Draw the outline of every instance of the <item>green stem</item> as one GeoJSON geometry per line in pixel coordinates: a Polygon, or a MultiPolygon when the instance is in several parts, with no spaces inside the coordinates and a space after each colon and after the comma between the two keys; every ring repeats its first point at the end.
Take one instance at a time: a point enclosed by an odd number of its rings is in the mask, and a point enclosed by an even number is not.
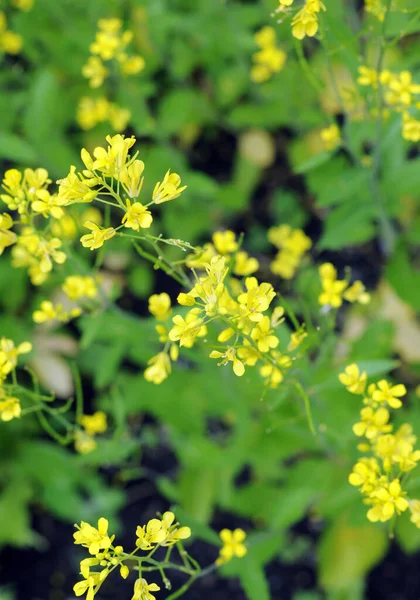
{"type": "Polygon", "coordinates": [[[314,425],[312,416],[310,399],[308,395],[305,391],[300,383],[296,381],[293,382],[295,388],[298,392],[304,401],[305,410],[308,422],[309,428],[311,432],[315,437],[317,434],[314,425]]]}

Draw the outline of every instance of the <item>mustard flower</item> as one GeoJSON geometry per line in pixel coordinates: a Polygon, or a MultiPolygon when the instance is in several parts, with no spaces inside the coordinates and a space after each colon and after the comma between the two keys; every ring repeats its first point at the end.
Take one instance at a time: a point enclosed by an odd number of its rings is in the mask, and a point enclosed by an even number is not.
{"type": "Polygon", "coordinates": [[[36,200],[32,201],[32,208],[35,212],[40,214],[46,218],[51,216],[55,219],[59,219],[65,214],[61,206],[63,203],[63,199],[56,195],[52,195],[45,189],[40,189],[35,192],[36,196],[36,200]]]}
{"type": "Polygon", "coordinates": [[[264,282],[259,284],[255,277],[248,277],[245,281],[246,292],[239,295],[237,300],[244,310],[244,314],[252,321],[257,322],[261,321],[263,317],[262,313],[268,309],[271,302],[275,296],[274,290],[271,284],[264,282]]]}
{"type": "Polygon", "coordinates": [[[122,68],[122,72],[127,75],[134,75],[140,73],[145,67],[146,63],[143,57],[139,55],[133,55],[126,58],[121,63],[122,68]]]}
{"type": "Polygon", "coordinates": [[[176,173],[170,173],[170,170],[168,170],[162,182],[158,182],[155,186],[152,196],[154,203],[158,204],[172,200],[180,196],[181,193],[185,190],[187,186],[180,187],[181,183],[181,177],[176,173]]]}
{"type": "Polygon", "coordinates": [[[169,332],[169,339],[172,341],[179,341],[180,346],[186,345],[188,348],[202,330],[203,326],[203,320],[198,315],[200,311],[197,312],[196,309],[193,309],[187,314],[185,319],[180,315],[175,315],[172,319],[174,326],[169,332]]]}
{"type": "Polygon", "coordinates": [[[114,237],[116,233],[115,229],[111,227],[103,229],[99,227],[94,223],[90,221],[86,221],[83,226],[91,231],[91,233],[86,235],[82,236],[80,240],[83,246],[90,249],[92,251],[99,248],[103,246],[104,242],[114,237]]]}
{"type": "Polygon", "coordinates": [[[126,202],[127,210],[122,219],[122,223],[128,228],[138,231],[142,228],[149,228],[153,222],[153,218],[151,212],[147,208],[147,207],[138,202],[131,204],[128,198],[126,202]]]}
{"type": "Polygon", "coordinates": [[[150,520],[145,526],[137,526],[136,533],[137,538],[136,542],[136,546],[143,550],[148,551],[152,549],[154,545],[163,543],[167,535],[167,532],[161,520],[155,518],[150,520]]]}
{"type": "Polygon", "coordinates": [[[359,85],[366,86],[370,86],[374,88],[378,87],[378,75],[376,70],[363,65],[358,67],[358,71],[359,75],[357,81],[359,85]]]}
{"type": "Polygon", "coordinates": [[[368,304],[371,299],[370,294],[366,292],[366,289],[364,285],[361,281],[355,281],[343,294],[344,299],[352,303],[357,302],[361,304],[368,304]]]}
{"type": "Polygon", "coordinates": [[[219,231],[214,233],[212,237],[213,243],[216,250],[219,254],[224,255],[229,254],[235,252],[238,248],[238,244],[236,240],[235,232],[228,230],[223,231],[219,231]]]}
{"type": "Polygon", "coordinates": [[[225,352],[215,351],[215,350],[210,353],[209,357],[215,359],[222,359],[218,365],[226,365],[232,361],[234,374],[241,377],[245,372],[245,367],[242,361],[237,358],[236,351],[235,347],[229,347],[225,352]]]}
{"type": "Polygon", "coordinates": [[[55,320],[58,320],[62,322],[66,322],[70,320],[79,316],[82,312],[79,307],[75,307],[66,312],[61,304],[54,304],[50,301],[42,301],[39,309],[33,312],[33,318],[34,322],[39,324],[55,320]]]}
{"type": "Polygon", "coordinates": [[[145,379],[156,384],[160,384],[168,377],[171,372],[171,362],[168,355],[164,352],[160,352],[155,356],[151,358],[148,362],[149,366],[145,369],[144,375],[145,379]]]}
{"type": "Polygon", "coordinates": [[[292,21],[292,35],[301,41],[305,36],[311,37],[315,36],[318,30],[318,13],[322,10],[326,10],[324,4],[319,0],[305,0],[305,6],[297,12],[292,21]]]}
{"type": "Polygon", "coordinates": [[[326,279],[322,279],[323,292],[319,295],[318,300],[321,305],[325,305],[330,306],[334,308],[338,308],[342,305],[343,299],[343,292],[347,286],[347,282],[338,280],[333,281],[326,279]]]}
{"type": "Polygon", "coordinates": [[[159,320],[164,321],[170,316],[171,312],[171,301],[169,295],[166,293],[162,293],[160,294],[154,294],[149,297],[148,306],[149,312],[155,316],[159,320]]]}
{"type": "Polygon", "coordinates": [[[83,66],[82,71],[83,76],[89,80],[89,85],[93,88],[97,88],[101,87],[106,77],[108,76],[109,72],[102,62],[101,59],[95,56],[90,56],[85,66],[83,66]]]}
{"type": "Polygon", "coordinates": [[[399,399],[405,395],[406,395],[406,387],[402,384],[398,384],[394,386],[385,380],[380,380],[377,385],[378,389],[373,392],[372,397],[374,401],[381,404],[386,403],[392,408],[397,409],[402,406],[402,401],[399,399]]]}
{"type": "Polygon", "coordinates": [[[18,361],[18,357],[22,354],[30,353],[32,349],[32,344],[28,342],[24,342],[16,346],[12,340],[3,337],[0,340],[0,380],[5,377],[16,368],[18,361]]]}
{"type": "Polygon", "coordinates": [[[367,373],[363,371],[362,373],[356,363],[352,363],[346,367],[344,373],[340,373],[338,377],[340,381],[347,389],[350,393],[357,394],[363,394],[366,386],[367,378],[367,373]]]}
{"type": "Polygon", "coordinates": [[[403,115],[402,133],[402,137],[406,140],[414,142],[420,142],[420,120],[417,120],[408,113],[406,111],[403,115]]]}
{"type": "Polygon", "coordinates": [[[0,214],[0,256],[2,255],[5,248],[14,244],[17,240],[17,236],[14,232],[10,231],[13,225],[13,219],[8,213],[0,214]]]}
{"type": "Polygon", "coordinates": [[[108,143],[107,149],[100,147],[96,147],[93,152],[93,159],[85,149],[82,148],[81,157],[88,171],[100,171],[104,176],[118,178],[123,170],[128,164],[129,160],[129,150],[135,144],[136,140],[133,135],[129,138],[125,138],[125,135],[117,134],[113,136],[105,136],[108,143]]]}
{"type": "Polygon", "coordinates": [[[263,353],[267,353],[272,349],[277,347],[279,343],[279,339],[273,335],[273,330],[269,327],[271,327],[271,323],[269,317],[264,316],[251,331],[251,338],[257,342],[258,350],[263,353]]]}
{"type": "Polygon", "coordinates": [[[191,528],[184,526],[178,527],[179,523],[175,523],[175,516],[173,512],[167,510],[162,516],[162,528],[166,531],[166,536],[162,544],[164,546],[169,546],[174,544],[181,540],[187,539],[191,537],[191,528]]]}
{"type": "Polygon", "coordinates": [[[73,588],[74,593],[77,597],[81,596],[87,592],[86,600],[93,600],[95,595],[95,588],[101,581],[100,577],[100,573],[91,573],[86,579],[75,584],[73,588]]]}
{"type": "Polygon", "coordinates": [[[293,351],[298,348],[304,339],[308,336],[307,332],[302,329],[292,333],[290,336],[290,341],[288,345],[288,350],[289,352],[293,351]]]}
{"type": "Polygon", "coordinates": [[[80,525],[75,525],[77,530],[73,535],[75,544],[79,544],[87,548],[90,554],[97,555],[101,549],[107,549],[110,547],[115,536],[108,536],[108,520],[102,517],[98,521],[98,527],[96,528],[89,524],[82,521],[80,525]]]}
{"type": "Polygon", "coordinates": [[[144,162],[140,160],[135,160],[130,164],[122,168],[118,175],[118,179],[126,192],[130,198],[135,198],[139,196],[142,188],[144,179],[143,175],[144,167],[144,162]]]}
{"type": "Polygon", "coordinates": [[[249,256],[246,251],[240,251],[235,254],[235,263],[233,269],[234,274],[238,276],[247,276],[251,275],[256,272],[259,268],[259,263],[257,259],[249,256]]]}
{"type": "Polygon", "coordinates": [[[395,479],[388,484],[381,485],[370,493],[369,498],[374,504],[372,508],[368,511],[367,515],[368,521],[375,522],[379,521],[384,522],[392,518],[395,513],[399,515],[409,507],[408,501],[404,498],[405,492],[401,489],[401,485],[399,479],[395,479]]]}
{"type": "Polygon", "coordinates": [[[80,415],[79,422],[89,436],[93,436],[99,433],[104,433],[107,429],[107,418],[106,414],[102,411],[97,411],[91,415],[80,415]]]}
{"type": "Polygon", "coordinates": [[[227,529],[223,529],[219,534],[223,544],[223,546],[220,551],[219,557],[216,562],[219,566],[229,561],[234,557],[243,558],[247,552],[247,548],[244,544],[246,537],[246,533],[241,529],[236,529],[233,531],[227,529]]]}
{"type": "Polygon", "coordinates": [[[388,423],[390,416],[389,412],[386,408],[381,407],[375,411],[373,408],[368,406],[362,409],[360,413],[361,421],[357,423],[353,426],[353,431],[357,437],[365,436],[369,441],[379,436],[378,435],[389,432],[392,428],[388,423]]]}
{"type": "Polygon", "coordinates": [[[80,454],[88,454],[92,452],[97,448],[97,444],[94,438],[88,435],[84,431],[76,430],[74,434],[74,442],[75,450],[80,454]]]}
{"type": "MultiPolygon", "coordinates": [[[[20,401],[17,397],[7,396],[7,395],[3,388],[0,387],[0,420],[4,422],[8,422],[15,418],[19,418],[21,415],[21,408],[20,401]]],[[[1,364],[0,367],[1,370],[1,364]]]]}
{"type": "Polygon", "coordinates": [[[411,515],[410,519],[412,523],[414,523],[417,528],[420,528],[420,500],[409,500],[409,507],[411,515]]]}
{"type": "Polygon", "coordinates": [[[134,593],[131,600],[156,600],[156,598],[151,592],[159,591],[160,587],[155,583],[149,584],[144,578],[140,578],[136,580],[134,587],[134,593]]]}
{"type": "Polygon", "coordinates": [[[98,192],[92,189],[92,185],[97,183],[96,180],[84,178],[81,174],[76,174],[76,166],[71,166],[69,174],[64,178],[57,181],[58,186],[59,184],[58,196],[62,205],[70,205],[74,203],[84,203],[91,202],[96,197],[98,192]]]}
{"type": "Polygon", "coordinates": [[[381,474],[380,467],[376,458],[362,458],[354,465],[352,473],[349,476],[349,482],[352,486],[359,487],[361,492],[369,494],[376,488],[381,474]]]}
{"type": "Polygon", "coordinates": [[[98,288],[94,278],[89,276],[72,275],[67,277],[62,287],[63,291],[69,299],[74,301],[84,297],[92,299],[97,297],[98,293],[98,288]]]}
{"type": "Polygon", "coordinates": [[[379,21],[383,22],[386,12],[385,6],[382,0],[365,0],[364,9],[367,13],[374,15],[379,21]]]}

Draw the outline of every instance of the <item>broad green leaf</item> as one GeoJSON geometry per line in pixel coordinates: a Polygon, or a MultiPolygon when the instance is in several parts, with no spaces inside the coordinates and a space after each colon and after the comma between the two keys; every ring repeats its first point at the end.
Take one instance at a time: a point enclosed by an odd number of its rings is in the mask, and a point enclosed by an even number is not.
{"type": "Polygon", "coordinates": [[[26,165],[30,166],[37,162],[37,155],[32,146],[22,138],[10,133],[4,132],[0,132],[0,158],[2,158],[14,161],[26,166],[26,165]]]}

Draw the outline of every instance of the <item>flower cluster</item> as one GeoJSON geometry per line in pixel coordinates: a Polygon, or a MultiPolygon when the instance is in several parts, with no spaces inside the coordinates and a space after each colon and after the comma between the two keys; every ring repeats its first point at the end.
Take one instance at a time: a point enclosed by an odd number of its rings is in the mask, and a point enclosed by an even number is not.
{"type": "Polygon", "coordinates": [[[268,240],[278,249],[278,253],[271,263],[270,268],[273,273],[285,279],[291,279],[295,274],[300,264],[305,253],[311,248],[312,244],[310,238],[306,236],[304,232],[300,229],[293,229],[288,225],[282,225],[268,229],[268,240]]]}
{"type": "Polygon", "coordinates": [[[81,128],[85,130],[90,130],[100,123],[109,122],[115,132],[119,132],[124,131],[131,117],[131,112],[127,109],[121,108],[116,104],[107,100],[107,98],[103,96],[95,98],[85,96],[80,99],[77,111],[77,121],[81,128]]]}
{"type": "Polygon", "coordinates": [[[376,17],[379,21],[383,22],[385,17],[386,11],[384,3],[380,0],[365,0],[364,9],[366,13],[369,13],[376,17]]]}
{"type": "Polygon", "coordinates": [[[32,349],[32,345],[28,342],[24,342],[16,346],[12,340],[3,337],[0,340],[0,421],[8,421],[21,416],[21,405],[19,399],[11,395],[10,391],[11,387],[7,385],[7,378],[17,367],[19,355],[29,353],[32,349]]]}
{"type": "MultiPolygon", "coordinates": [[[[96,281],[93,277],[76,275],[71,275],[66,278],[62,286],[62,290],[69,301],[73,302],[80,301],[81,304],[86,304],[91,300],[97,298],[99,292],[96,281]]],[[[78,317],[82,314],[84,306],[72,306],[65,309],[62,303],[54,303],[48,300],[41,302],[40,308],[33,313],[33,318],[34,322],[40,324],[55,321],[66,323],[72,319],[78,317]]]]}
{"type": "Polygon", "coordinates": [[[150,312],[168,324],[159,323],[156,328],[161,342],[165,344],[164,349],[151,359],[145,373],[146,379],[158,384],[165,380],[171,372],[171,361],[178,358],[178,347],[192,348],[197,339],[207,336],[209,324],[221,326],[217,338],[218,343],[210,353],[210,358],[218,360],[219,366],[231,364],[235,375],[242,376],[245,372],[246,367],[258,366],[267,387],[276,387],[283,381],[285,372],[292,366],[292,357],[278,349],[280,342],[275,330],[283,323],[284,309],[280,306],[275,307],[270,315],[266,314],[276,295],[271,284],[267,282],[260,283],[255,277],[246,276],[247,271],[258,267],[251,258],[241,258],[240,265],[246,279],[241,281],[229,275],[230,271],[237,272],[238,262],[234,257],[239,245],[232,231],[214,233],[213,244],[209,244],[203,249],[199,249],[186,260],[194,275],[195,283],[188,292],[179,294],[177,303],[189,309],[187,313],[171,315],[169,297],[165,294],[151,297],[149,303],[150,312]],[[172,325],[168,322],[171,317],[172,325]]]}
{"type": "Polygon", "coordinates": [[[352,303],[357,302],[361,304],[368,304],[370,301],[370,296],[366,291],[364,284],[359,279],[349,286],[348,280],[337,280],[337,272],[334,266],[330,263],[324,263],[319,268],[319,272],[321,280],[322,291],[318,298],[319,304],[329,307],[338,308],[342,305],[344,299],[352,303]]]}
{"type": "MultiPolygon", "coordinates": [[[[319,13],[326,10],[325,6],[321,0],[305,0],[304,6],[296,12],[292,20],[292,34],[296,39],[303,40],[306,36],[311,37],[315,36],[319,27],[319,13]]],[[[278,13],[286,13],[290,11],[295,0],[280,0],[280,5],[276,11],[278,13]]]]}
{"type": "Polygon", "coordinates": [[[267,26],[259,30],[255,35],[255,41],[260,50],[253,54],[253,64],[250,75],[252,80],[257,83],[261,83],[267,81],[276,73],[282,70],[286,61],[286,53],[281,49],[276,46],[276,36],[274,28],[267,26]]]}
{"type": "Polygon", "coordinates": [[[371,88],[375,93],[376,99],[379,89],[383,95],[383,100],[384,106],[383,110],[385,117],[391,111],[402,114],[402,135],[405,140],[416,142],[420,141],[420,119],[416,119],[413,111],[420,111],[420,85],[413,82],[412,74],[407,70],[402,71],[398,73],[393,73],[388,70],[383,70],[379,73],[374,69],[363,65],[359,67],[359,74],[358,81],[359,85],[371,88]]]}
{"type": "Polygon", "coordinates": [[[151,204],[160,204],[175,199],[185,190],[187,186],[181,186],[181,180],[178,174],[167,171],[162,181],[157,183],[154,188],[151,201],[146,205],[137,201],[143,185],[144,162],[138,159],[138,151],[131,156],[129,152],[137,140],[133,137],[127,138],[118,134],[112,137],[107,135],[108,148],[99,147],[95,148],[92,156],[86,149],[82,149],[81,156],[85,168],[82,172],[76,173],[76,167],[72,166],[68,175],[64,178],[58,181],[59,187],[58,196],[60,205],[66,206],[76,203],[86,203],[91,202],[95,199],[110,204],[124,212],[121,223],[117,229],[110,227],[102,228],[93,221],[87,221],[84,226],[91,231],[81,238],[82,245],[92,250],[100,248],[105,242],[115,236],[118,229],[128,228],[138,232],[151,226],[153,219],[152,214],[148,208],[151,204]],[[114,202],[105,199],[104,196],[111,196],[114,202]]]}
{"type": "Polygon", "coordinates": [[[90,47],[91,55],[83,68],[82,73],[89,81],[91,88],[99,88],[110,74],[110,70],[114,65],[118,65],[121,72],[126,75],[133,75],[138,73],[144,69],[145,61],[141,56],[127,53],[127,47],[133,39],[133,34],[130,30],[122,31],[122,21],[117,18],[110,18],[98,20],[98,29],[95,40],[90,47]]]}
{"type": "Polygon", "coordinates": [[[360,421],[353,425],[353,431],[356,436],[365,440],[357,447],[365,454],[354,466],[349,478],[350,484],[359,488],[366,504],[370,506],[366,517],[372,522],[386,522],[410,508],[413,513],[412,521],[420,527],[418,501],[408,501],[406,492],[402,487],[402,478],[415,467],[420,459],[420,450],[415,450],[416,438],[410,425],[406,423],[401,425],[395,433],[393,426],[390,422],[390,409],[399,409],[402,405],[401,398],[406,395],[406,387],[402,384],[393,385],[386,380],[381,380],[367,386],[367,373],[361,372],[357,364],[351,364],[339,376],[340,381],[350,393],[362,396],[364,406],[360,412],[360,421]]]}
{"type": "Polygon", "coordinates": [[[93,451],[97,446],[95,439],[95,435],[103,433],[106,431],[108,426],[106,414],[102,411],[97,411],[91,415],[82,414],[79,418],[79,423],[82,429],[77,429],[74,434],[75,438],[75,449],[81,454],[87,454],[93,451]]]}
{"type": "Polygon", "coordinates": [[[7,54],[15,55],[19,53],[22,47],[22,39],[20,35],[12,31],[7,28],[7,22],[5,14],[3,11],[0,11],[0,53],[3,52],[7,54]]]}
{"type": "MultiPolygon", "coordinates": [[[[165,512],[160,519],[155,518],[150,520],[146,525],[137,527],[136,534],[136,548],[130,553],[125,553],[122,546],[114,544],[115,536],[108,533],[108,521],[104,518],[100,518],[96,527],[82,521],[80,525],[75,525],[77,530],[74,534],[74,543],[80,545],[88,550],[90,557],[83,559],[80,563],[80,572],[83,579],[73,587],[76,597],[87,593],[86,600],[92,600],[109,574],[118,568],[121,577],[125,579],[129,576],[130,568],[127,564],[138,563],[134,568],[139,573],[134,585],[133,600],[149,600],[155,598],[149,592],[159,591],[160,587],[156,584],[150,584],[141,576],[142,564],[148,565],[147,570],[154,570],[152,565],[156,565],[156,561],[149,559],[158,547],[167,547],[169,551],[167,555],[169,557],[171,547],[191,536],[191,531],[189,527],[180,527],[176,520],[173,512],[165,512]],[[150,553],[145,556],[138,556],[139,551],[150,553]]],[[[166,565],[163,561],[156,569],[162,574],[166,565]]],[[[86,427],[90,428],[95,424],[92,420],[86,422],[86,427]]],[[[85,415],[83,419],[88,419],[85,415]]]]}

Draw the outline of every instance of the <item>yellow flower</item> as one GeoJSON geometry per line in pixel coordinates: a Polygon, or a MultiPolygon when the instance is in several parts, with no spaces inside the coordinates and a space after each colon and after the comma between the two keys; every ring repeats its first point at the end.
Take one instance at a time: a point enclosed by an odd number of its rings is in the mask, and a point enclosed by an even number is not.
{"type": "Polygon", "coordinates": [[[76,451],[81,454],[88,454],[95,450],[97,446],[96,442],[91,436],[87,435],[84,431],[76,430],[74,436],[74,443],[76,451]]]}
{"type": "Polygon", "coordinates": [[[224,359],[217,365],[227,365],[230,360],[233,364],[233,370],[236,376],[242,376],[245,372],[245,368],[243,362],[237,358],[235,348],[229,347],[224,353],[219,351],[212,351],[209,356],[210,358],[217,359],[224,359]]]}
{"type": "Polygon", "coordinates": [[[82,159],[85,165],[88,170],[96,170],[101,172],[107,177],[113,177],[118,179],[124,168],[128,165],[129,157],[128,153],[131,147],[135,144],[136,140],[133,136],[129,138],[125,138],[125,136],[120,134],[105,137],[108,144],[107,149],[100,147],[96,147],[93,152],[94,161],[85,149],[82,149],[82,159]]]}
{"type": "Polygon", "coordinates": [[[251,338],[257,342],[258,350],[263,353],[267,353],[272,349],[277,347],[279,343],[279,339],[273,335],[273,330],[269,328],[271,325],[269,317],[264,316],[251,331],[251,338]]]}
{"type": "Polygon", "coordinates": [[[33,346],[28,342],[24,342],[16,346],[12,340],[3,337],[0,340],[0,380],[5,377],[16,368],[19,355],[31,352],[33,346]]]}
{"type": "Polygon", "coordinates": [[[379,21],[383,22],[385,17],[386,11],[385,7],[381,0],[365,0],[365,4],[364,9],[367,13],[374,15],[379,21]]]}
{"type": "Polygon", "coordinates": [[[263,317],[261,313],[266,311],[275,296],[274,290],[271,284],[265,282],[258,284],[256,277],[248,277],[245,281],[245,285],[247,292],[243,293],[238,296],[238,300],[244,311],[244,315],[252,321],[257,322],[261,321],[263,317]]]}
{"type": "Polygon", "coordinates": [[[144,374],[145,379],[156,384],[160,384],[168,377],[171,372],[171,362],[168,356],[164,351],[151,358],[148,362],[149,366],[145,371],[144,374]]]}
{"type": "Polygon", "coordinates": [[[197,313],[196,309],[193,309],[187,314],[185,319],[180,315],[175,315],[172,319],[174,325],[169,332],[169,339],[172,341],[179,341],[180,346],[192,347],[191,346],[197,336],[199,336],[203,329],[203,319],[198,317],[199,311],[197,313]]]}
{"type": "Polygon", "coordinates": [[[81,415],[79,419],[79,424],[83,427],[88,436],[93,436],[99,433],[104,433],[107,429],[107,418],[106,414],[102,411],[97,411],[91,415],[81,415]]]}
{"type": "Polygon", "coordinates": [[[145,551],[151,550],[155,544],[161,544],[165,539],[167,535],[167,532],[163,525],[162,521],[156,518],[149,521],[146,526],[138,526],[136,530],[136,534],[137,538],[136,542],[136,546],[145,551]]]}
{"type": "Polygon", "coordinates": [[[103,246],[104,242],[114,237],[116,233],[115,229],[111,227],[103,229],[99,227],[94,223],[90,221],[86,221],[83,226],[89,230],[93,233],[84,235],[80,240],[83,246],[90,249],[92,251],[99,248],[103,246]]]}
{"type": "Polygon", "coordinates": [[[340,146],[342,141],[339,127],[335,124],[328,127],[321,130],[320,136],[324,144],[325,150],[333,150],[340,146]]]}
{"type": "Polygon", "coordinates": [[[405,140],[416,142],[420,142],[420,120],[417,120],[408,113],[406,111],[403,115],[402,136],[405,140]]]}
{"type": "Polygon", "coordinates": [[[375,411],[373,408],[368,406],[361,410],[360,415],[362,420],[353,426],[353,431],[355,435],[359,437],[364,436],[369,440],[371,440],[377,437],[381,434],[386,433],[392,430],[392,426],[388,424],[390,413],[386,408],[382,407],[375,411]]]}
{"type": "Polygon", "coordinates": [[[87,592],[86,600],[94,600],[95,593],[94,592],[95,588],[100,582],[100,573],[92,573],[83,581],[76,583],[73,588],[74,593],[77,597],[82,595],[87,592]]]}
{"type": "Polygon", "coordinates": [[[40,189],[35,192],[36,198],[32,203],[32,208],[34,212],[42,214],[46,219],[50,216],[55,219],[59,219],[65,214],[61,206],[63,204],[63,200],[58,196],[52,195],[45,189],[40,189]]]}
{"type": "Polygon", "coordinates": [[[367,293],[364,284],[360,281],[356,281],[344,292],[343,296],[346,300],[353,303],[358,302],[361,304],[368,304],[371,298],[369,293],[367,293]]]}
{"type": "Polygon", "coordinates": [[[410,106],[413,100],[412,96],[420,93],[420,85],[414,84],[412,81],[412,74],[408,71],[403,71],[398,75],[394,75],[389,82],[389,93],[386,94],[386,99],[389,104],[400,104],[406,107],[410,106]]]}
{"type": "Polygon", "coordinates": [[[318,30],[318,13],[322,10],[326,11],[324,4],[319,0],[305,0],[305,4],[303,8],[297,12],[292,21],[292,35],[297,39],[302,40],[306,36],[312,37],[315,36],[318,30]]]}
{"type": "Polygon", "coordinates": [[[216,564],[221,565],[229,561],[234,557],[243,558],[247,552],[247,549],[243,542],[246,540],[246,533],[241,529],[236,529],[233,531],[227,529],[223,529],[219,534],[223,544],[223,546],[220,551],[219,557],[216,562],[216,564]]]}
{"type": "Polygon", "coordinates": [[[71,166],[69,174],[64,178],[57,181],[59,186],[58,195],[59,200],[62,205],[70,205],[74,203],[82,203],[91,202],[96,197],[98,192],[91,187],[97,184],[97,180],[84,178],[81,174],[76,174],[76,166],[71,166]]]}
{"type": "Polygon", "coordinates": [[[153,222],[153,218],[151,212],[147,208],[147,207],[138,202],[136,202],[131,205],[130,200],[127,199],[126,203],[127,207],[127,211],[124,215],[122,219],[122,223],[128,228],[138,231],[142,228],[149,228],[153,222]]]}
{"type": "Polygon", "coordinates": [[[97,555],[101,549],[107,549],[110,547],[115,536],[109,537],[108,532],[108,520],[102,517],[98,521],[98,527],[96,528],[87,523],[82,521],[80,525],[75,525],[77,530],[73,535],[75,544],[79,544],[88,549],[90,554],[97,555]]]}
{"type": "Polygon", "coordinates": [[[98,289],[95,281],[93,277],[87,276],[72,275],[67,277],[62,287],[63,291],[69,299],[74,301],[84,297],[93,299],[97,297],[98,293],[98,289]]]}
{"type": "Polygon", "coordinates": [[[327,279],[322,279],[323,292],[319,295],[318,300],[321,305],[328,305],[334,308],[338,308],[342,305],[343,297],[343,292],[347,286],[347,282],[338,280],[334,281],[327,279]]]}
{"type": "Polygon", "coordinates": [[[133,55],[126,58],[122,63],[122,70],[124,74],[130,75],[134,75],[142,71],[145,67],[145,62],[144,58],[139,55],[133,55]]]}
{"type": "Polygon", "coordinates": [[[23,43],[22,37],[18,34],[9,30],[4,29],[2,32],[0,27],[0,50],[8,54],[15,55],[19,53],[22,47],[23,43]]]}
{"type": "Polygon", "coordinates": [[[95,88],[99,88],[103,83],[109,72],[107,68],[103,64],[100,58],[94,56],[90,56],[86,64],[82,69],[82,73],[85,78],[89,79],[89,83],[90,87],[95,88]]]}
{"type": "Polygon", "coordinates": [[[153,584],[148,584],[146,580],[142,578],[136,580],[134,587],[134,593],[131,600],[156,600],[156,598],[151,592],[159,591],[160,587],[156,584],[152,583],[153,584]]]}
{"type": "Polygon", "coordinates": [[[169,546],[174,544],[181,540],[188,539],[191,535],[191,529],[185,526],[181,527],[178,527],[179,523],[174,523],[175,519],[175,516],[173,512],[167,511],[162,516],[162,527],[166,533],[166,537],[162,543],[163,546],[169,546]]]}
{"type": "Polygon", "coordinates": [[[391,483],[382,485],[371,492],[369,498],[375,505],[368,511],[367,515],[368,521],[375,522],[379,521],[384,522],[392,518],[396,512],[398,515],[408,509],[409,504],[405,498],[404,499],[405,492],[402,491],[399,479],[394,479],[391,483]]]}
{"type": "Polygon", "coordinates": [[[14,244],[17,240],[17,236],[14,232],[10,231],[13,225],[13,219],[8,213],[0,214],[0,256],[2,255],[5,248],[14,244]]]}
{"type": "Polygon", "coordinates": [[[227,230],[222,232],[215,232],[212,237],[214,245],[218,253],[224,255],[232,253],[236,251],[238,247],[235,234],[233,231],[227,230]]]}
{"type": "Polygon", "coordinates": [[[376,458],[362,458],[354,465],[353,470],[349,477],[349,483],[354,486],[360,487],[360,492],[370,494],[377,486],[380,475],[380,468],[376,458]]]}
{"type": "Polygon", "coordinates": [[[397,409],[401,407],[402,403],[399,398],[406,394],[406,389],[404,385],[400,384],[393,386],[385,380],[380,380],[377,385],[378,389],[373,392],[372,397],[375,402],[382,403],[386,403],[392,408],[397,409]]]}
{"type": "Polygon", "coordinates": [[[169,295],[166,293],[159,294],[155,294],[149,297],[149,302],[148,306],[149,312],[155,316],[159,320],[166,320],[170,316],[171,312],[171,301],[169,295]]]}
{"type": "Polygon", "coordinates": [[[13,5],[20,10],[26,12],[30,10],[33,6],[34,0],[13,0],[13,5]]]}
{"type": "Polygon", "coordinates": [[[153,193],[152,197],[155,204],[158,204],[172,200],[180,196],[181,193],[185,190],[187,186],[180,187],[181,181],[180,176],[176,173],[170,173],[170,170],[168,170],[162,182],[158,182],[155,187],[153,193]]]}
{"type": "Polygon", "coordinates": [[[359,76],[357,80],[358,84],[364,86],[371,86],[375,89],[378,85],[378,76],[376,70],[362,65],[358,69],[359,76]]]}
{"type": "Polygon", "coordinates": [[[353,364],[347,366],[344,373],[340,373],[338,377],[340,381],[347,389],[350,393],[357,394],[363,394],[366,386],[367,378],[367,373],[363,372],[361,373],[359,368],[356,363],[351,363],[353,364]]]}
{"type": "MultiPolygon", "coordinates": [[[[5,391],[0,387],[0,420],[4,422],[10,421],[15,418],[19,418],[21,415],[21,409],[20,400],[15,397],[7,396],[5,391]]],[[[1,370],[1,363],[0,368],[1,370]]]]}
{"type": "Polygon", "coordinates": [[[302,342],[304,338],[308,336],[307,332],[303,330],[300,330],[296,332],[291,333],[290,340],[288,347],[288,351],[290,352],[295,350],[302,342]]]}
{"type": "Polygon", "coordinates": [[[141,191],[144,179],[142,175],[144,170],[144,165],[143,161],[139,160],[135,160],[129,165],[124,167],[120,172],[118,176],[118,179],[121,183],[124,189],[130,198],[134,198],[138,197],[141,191]]]}
{"type": "Polygon", "coordinates": [[[249,256],[246,251],[238,251],[235,256],[235,263],[233,269],[234,274],[240,276],[247,276],[251,275],[256,272],[259,268],[259,263],[257,259],[249,256]]]}

